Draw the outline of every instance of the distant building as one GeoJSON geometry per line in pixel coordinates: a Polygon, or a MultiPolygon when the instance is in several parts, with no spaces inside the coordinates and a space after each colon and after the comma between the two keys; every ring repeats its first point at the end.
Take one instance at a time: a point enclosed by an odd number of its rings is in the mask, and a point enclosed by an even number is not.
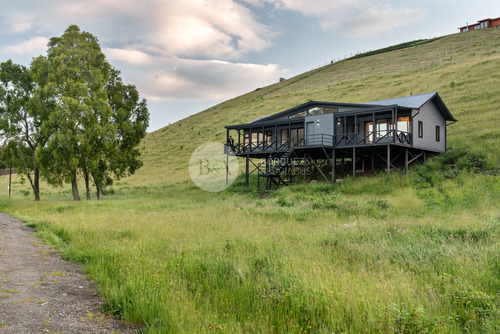
{"type": "Polygon", "coordinates": [[[461,31],[459,32],[463,32],[482,29],[495,27],[500,26],[500,17],[493,19],[490,18],[481,20],[476,23],[469,25],[469,24],[465,26],[457,28],[461,31]]]}

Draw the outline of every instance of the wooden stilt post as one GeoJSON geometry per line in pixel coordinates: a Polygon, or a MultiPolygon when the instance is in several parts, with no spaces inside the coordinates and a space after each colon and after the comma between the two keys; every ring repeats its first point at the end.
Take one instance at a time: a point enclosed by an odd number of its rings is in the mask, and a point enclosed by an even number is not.
{"type": "Polygon", "coordinates": [[[405,177],[408,173],[408,159],[409,149],[407,148],[405,148],[405,177]]]}
{"type": "Polygon", "coordinates": [[[307,156],[305,152],[304,155],[303,165],[303,169],[304,177],[303,175],[304,180],[304,183],[308,182],[307,181],[307,156]]]}
{"type": "Polygon", "coordinates": [[[227,147],[226,150],[227,150],[226,159],[226,186],[228,186],[228,176],[229,170],[228,166],[229,162],[229,149],[231,148],[227,147]]]}
{"type": "Polygon", "coordinates": [[[356,154],[355,147],[353,147],[352,156],[352,171],[353,173],[352,178],[353,176],[353,181],[355,181],[356,169],[356,154]]]}
{"type": "Polygon", "coordinates": [[[246,187],[249,188],[249,156],[247,153],[246,160],[246,187]]]}
{"type": "Polygon", "coordinates": [[[341,164],[341,178],[344,179],[345,177],[345,169],[344,171],[345,163],[345,159],[346,158],[342,157],[341,164]]]}
{"type": "Polygon", "coordinates": [[[374,176],[375,172],[375,160],[374,162],[375,158],[373,150],[371,153],[371,176],[374,176]]]}
{"type": "Polygon", "coordinates": [[[336,154],[335,149],[333,149],[332,156],[332,184],[336,183],[335,182],[336,163],[336,154]]]}
{"type": "Polygon", "coordinates": [[[387,144],[387,179],[388,185],[390,182],[390,164],[391,160],[390,153],[390,146],[391,145],[387,144]]]}

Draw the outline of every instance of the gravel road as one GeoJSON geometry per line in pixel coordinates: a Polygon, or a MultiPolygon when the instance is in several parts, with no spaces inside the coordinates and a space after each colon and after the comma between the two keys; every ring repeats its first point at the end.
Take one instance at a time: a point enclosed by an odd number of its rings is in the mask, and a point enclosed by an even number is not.
{"type": "Polygon", "coordinates": [[[33,229],[26,227],[23,222],[9,215],[0,213],[0,333],[63,333],[67,334],[80,333],[135,333],[137,329],[100,313],[100,306],[102,302],[97,295],[95,285],[86,278],[82,271],[81,265],[62,260],[57,251],[40,241],[34,234],[33,229]]]}

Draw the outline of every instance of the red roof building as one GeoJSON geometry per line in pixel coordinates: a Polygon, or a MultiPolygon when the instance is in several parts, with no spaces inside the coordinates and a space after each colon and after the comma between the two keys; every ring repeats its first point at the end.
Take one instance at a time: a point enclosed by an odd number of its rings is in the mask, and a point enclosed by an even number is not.
{"type": "Polygon", "coordinates": [[[460,32],[464,32],[469,31],[482,29],[495,27],[500,26],[500,17],[493,19],[490,18],[481,20],[476,23],[462,27],[459,27],[460,32]]]}

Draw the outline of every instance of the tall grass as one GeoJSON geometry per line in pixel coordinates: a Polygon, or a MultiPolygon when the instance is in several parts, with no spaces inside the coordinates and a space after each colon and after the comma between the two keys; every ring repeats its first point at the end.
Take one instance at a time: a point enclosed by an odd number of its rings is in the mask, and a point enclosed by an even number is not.
{"type": "Polygon", "coordinates": [[[146,333],[207,332],[211,330],[231,332],[313,332],[318,333],[401,332],[495,332],[499,330],[500,282],[499,234],[500,230],[500,182],[485,160],[474,166],[477,157],[474,153],[450,153],[433,159],[425,166],[412,169],[410,178],[395,177],[389,186],[384,177],[360,178],[354,183],[347,181],[333,186],[321,183],[297,185],[262,194],[237,187],[215,195],[204,192],[189,184],[117,187],[107,200],[76,203],[61,200],[57,192],[44,202],[28,206],[20,193],[2,208],[29,222],[46,240],[61,248],[64,258],[84,263],[91,277],[95,278],[106,301],[104,309],[120,318],[144,325],[146,333]]]}

